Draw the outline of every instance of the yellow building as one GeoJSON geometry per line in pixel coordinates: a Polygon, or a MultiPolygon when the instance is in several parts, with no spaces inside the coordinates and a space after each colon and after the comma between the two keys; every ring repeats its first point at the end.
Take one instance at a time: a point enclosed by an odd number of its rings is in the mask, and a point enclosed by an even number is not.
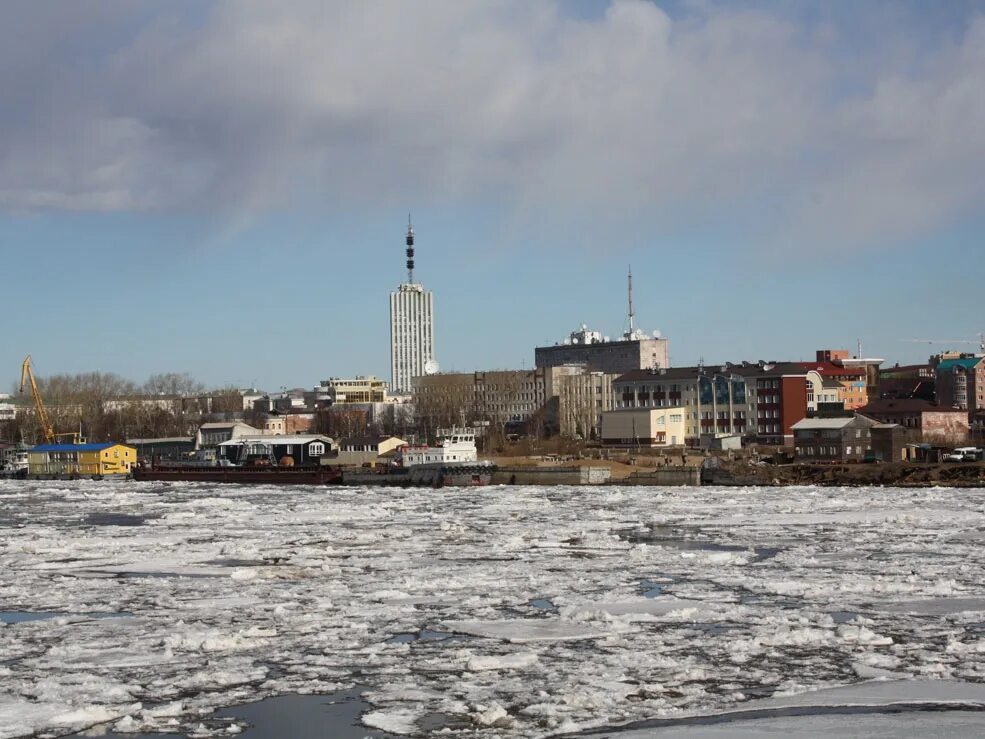
{"type": "Polygon", "coordinates": [[[28,472],[30,476],[107,476],[128,474],[136,463],[136,449],[122,444],[107,442],[108,443],[75,445],[69,444],[39,445],[28,451],[28,472]]]}
{"type": "Polygon", "coordinates": [[[601,414],[601,440],[603,444],[615,446],[665,447],[683,445],[685,441],[685,409],[680,407],[636,409],[624,409],[605,412],[601,414]]]}

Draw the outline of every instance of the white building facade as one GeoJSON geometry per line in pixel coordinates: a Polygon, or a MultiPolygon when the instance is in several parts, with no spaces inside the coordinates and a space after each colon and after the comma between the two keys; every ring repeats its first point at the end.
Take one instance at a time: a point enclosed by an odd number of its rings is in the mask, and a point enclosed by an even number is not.
{"type": "Polygon", "coordinates": [[[391,342],[391,387],[395,393],[411,393],[411,378],[434,373],[434,317],[433,294],[418,283],[403,283],[390,296],[391,342]]]}

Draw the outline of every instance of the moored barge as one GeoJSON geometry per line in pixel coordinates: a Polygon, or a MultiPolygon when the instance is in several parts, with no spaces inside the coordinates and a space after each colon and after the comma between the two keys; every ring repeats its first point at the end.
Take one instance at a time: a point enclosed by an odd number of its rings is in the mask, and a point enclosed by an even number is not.
{"type": "Polygon", "coordinates": [[[157,465],[152,467],[137,466],[132,473],[133,479],[139,481],[184,481],[226,483],[258,484],[311,485],[323,485],[338,484],[342,483],[342,473],[338,468],[322,466],[275,466],[261,465],[239,466],[207,466],[157,465]]]}

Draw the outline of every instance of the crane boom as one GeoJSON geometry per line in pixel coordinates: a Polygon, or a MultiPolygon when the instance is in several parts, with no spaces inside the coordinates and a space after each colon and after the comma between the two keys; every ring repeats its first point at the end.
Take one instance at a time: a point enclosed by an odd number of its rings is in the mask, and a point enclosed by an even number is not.
{"type": "Polygon", "coordinates": [[[56,443],[56,436],[45,407],[33,372],[30,354],[23,360],[21,376],[20,393],[24,393],[25,385],[29,384],[42,434],[46,443],[51,444],[56,443]]]}

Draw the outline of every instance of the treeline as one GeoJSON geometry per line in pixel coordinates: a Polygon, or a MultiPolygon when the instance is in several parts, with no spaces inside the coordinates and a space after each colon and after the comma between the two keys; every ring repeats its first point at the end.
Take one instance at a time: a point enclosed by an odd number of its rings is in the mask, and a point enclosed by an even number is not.
{"type": "MultiPolygon", "coordinates": [[[[71,441],[71,434],[79,433],[90,442],[172,436],[191,436],[204,414],[242,411],[242,402],[239,390],[231,387],[205,394],[205,385],[186,373],[162,373],[152,375],[141,385],[114,373],[91,372],[76,374],[60,374],[37,378],[38,387],[53,427],[62,441],[71,441]]],[[[0,430],[0,437],[13,441],[42,442],[43,435],[28,388],[24,389],[22,410],[0,430]]]]}

